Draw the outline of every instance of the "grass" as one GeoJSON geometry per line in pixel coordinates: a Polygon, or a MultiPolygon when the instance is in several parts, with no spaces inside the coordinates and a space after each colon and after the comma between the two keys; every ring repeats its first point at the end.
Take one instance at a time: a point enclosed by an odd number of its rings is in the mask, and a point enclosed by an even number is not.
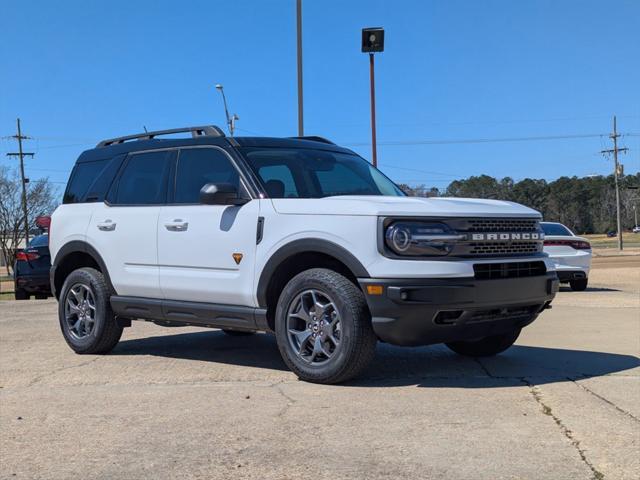
{"type": "Polygon", "coordinates": [[[5,300],[13,300],[15,299],[14,294],[13,292],[4,292],[0,293],[0,301],[5,300]]]}
{"type": "MultiPolygon", "coordinates": [[[[588,238],[593,248],[617,248],[617,236],[610,238],[603,234],[590,234],[583,237],[588,238]]],[[[623,243],[625,247],[640,247],[640,234],[636,234],[628,232],[623,232],[623,243]]]]}

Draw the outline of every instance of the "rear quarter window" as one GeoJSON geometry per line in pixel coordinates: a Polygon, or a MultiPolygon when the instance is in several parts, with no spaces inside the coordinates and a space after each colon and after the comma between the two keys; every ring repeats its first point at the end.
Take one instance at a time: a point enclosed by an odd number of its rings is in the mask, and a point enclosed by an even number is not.
{"type": "Polygon", "coordinates": [[[72,172],[68,185],[63,198],[63,203],[99,202],[104,201],[106,195],[126,155],[119,155],[110,159],[105,159],[96,161],[77,164],[72,172]]]}

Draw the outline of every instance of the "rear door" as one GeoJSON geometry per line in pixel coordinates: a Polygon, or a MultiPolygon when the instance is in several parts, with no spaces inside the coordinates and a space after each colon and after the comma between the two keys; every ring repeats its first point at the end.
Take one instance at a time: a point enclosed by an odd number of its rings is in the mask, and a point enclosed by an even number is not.
{"type": "Polygon", "coordinates": [[[108,194],[105,202],[97,205],[93,213],[87,233],[87,239],[98,251],[106,264],[113,285],[119,295],[135,296],[153,298],[161,298],[157,248],[157,226],[160,209],[166,203],[169,178],[175,156],[175,150],[158,150],[130,154],[126,159],[108,194]]]}
{"type": "Polygon", "coordinates": [[[241,191],[246,189],[232,158],[221,148],[214,146],[205,146],[180,149],[177,163],[173,194],[169,204],[161,208],[158,226],[158,252],[160,268],[160,285],[165,298],[169,300],[190,301],[232,305],[253,306],[253,276],[255,265],[256,237],[260,201],[255,199],[241,206],[225,205],[204,205],[199,203],[199,192],[206,183],[231,183],[241,191]]]}

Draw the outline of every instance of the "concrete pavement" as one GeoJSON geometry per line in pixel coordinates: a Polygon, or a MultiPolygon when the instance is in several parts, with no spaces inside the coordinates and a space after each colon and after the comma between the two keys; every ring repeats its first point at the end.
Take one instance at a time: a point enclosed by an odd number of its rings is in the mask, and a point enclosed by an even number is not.
{"type": "Polygon", "coordinates": [[[267,479],[418,478],[441,479],[638,479],[640,472],[640,305],[632,271],[616,269],[592,276],[592,292],[561,292],[552,310],[545,312],[505,354],[490,359],[476,360],[457,356],[441,346],[406,348],[379,345],[375,362],[362,378],[343,386],[321,386],[301,382],[285,369],[271,335],[231,338],[218,331],[192,328],[170,329],[135,321],[111,356],[79,356],[71,353],[58,331],[55,301],[0,302],[0,478],[49,479],[215,479],[238,478],[267,479]],[[618,287],[605,287],[615,276],[618,287]]]}

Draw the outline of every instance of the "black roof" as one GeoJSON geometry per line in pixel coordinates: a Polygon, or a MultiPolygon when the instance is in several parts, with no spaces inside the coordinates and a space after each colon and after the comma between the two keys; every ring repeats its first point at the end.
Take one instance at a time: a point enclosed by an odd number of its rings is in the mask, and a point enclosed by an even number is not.
{"type": "Polygon", "coordinates": [[[216,145],[224,148],[235,147],[268,147],[291,148],[304,148],[333,151],[344,153],[354,153],[350,150],[336,145],[321,137],[295,138],[261,137],[233,137],[204,135],[191,138],[167,138],[163,139],[142,137],[133,140],[129,137],[119,137],[131,140],[121,143],[108,143],[114,141],[113,139],[102,142],[95,148],[84,151],[78,158],[77,163],[89,162],[113,157],[117,155],[132,152],[162,148],[174,148],[187,146],[208,145],[216,145]]]}

